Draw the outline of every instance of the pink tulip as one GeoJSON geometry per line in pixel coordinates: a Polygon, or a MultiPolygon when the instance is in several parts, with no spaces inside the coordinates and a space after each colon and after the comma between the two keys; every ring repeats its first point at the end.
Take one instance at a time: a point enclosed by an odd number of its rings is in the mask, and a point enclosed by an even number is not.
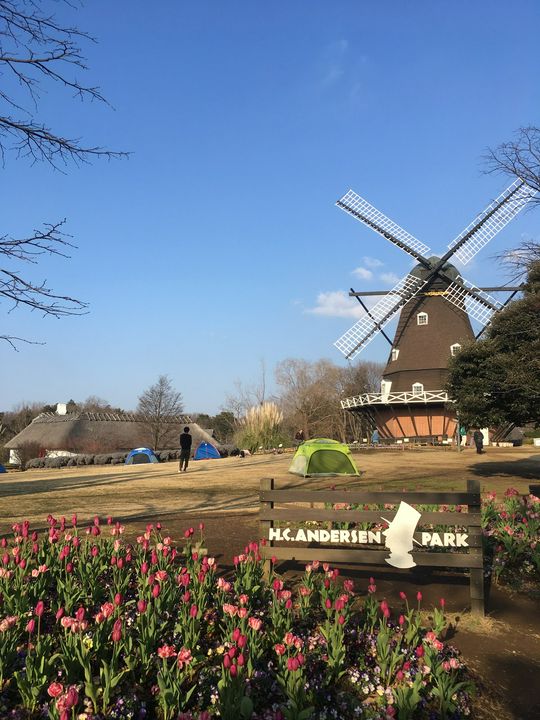
{"type": "Polygon", "coordinates": [[[35,621],[32,617],[32,619],[30,619],[26,626],[26,631],[30,634],[32,634],[34,632],[35,628],[35,621]]]}
{"type": "Polygon", "coordinates": [[[196,618],[198,613],[198,610],[197,605],[193,604],[190,609],[190,617],[192,618],[196,618]]]}
{"type": "Polygon", "coordinates": [[[64,690],[64,688],[62,684],[58,682],[53,682],[48,686],[47,692],[50,697],[55,698],[62,694],[64,690]]]}
{"type": "Polygon", "coordinates": [[[229,670],[230,673],[232,677],[236,677],[237,673],[237,666],[234,664],[232,664],[229,670]]]}
{"type": "Polygon", "coordinates": [[[422,593],[419,591],[418,590],[416,597],[417,601],[420,602],[422,601],[422,593]]]}
{"type": "Polygon", "coordinates": [[[38,617],[42,617],[44,610],[44,602],[41,600],[39,600],[34,610],[34,614],[38,617]]]}
{"type": "Polygon", "coordinates": [[[152,596],[155,598],[159,597],[161,588],[160,589],[160,585],[157,583],[155,583],[152,587],[152,596]]]}
{"type": "Polygon", "coordinates": [[[228,654],[225,654],[225,655],[223,659],[223,666],[227,669],[229,669],[231,666],[231,659],[228,654]]]}
{"type": "Polygon", "coordinates": [[[146,601],[143,599],[139,599],[137,603],[137,606],[138,612],[142,614],[146,612],[148,606],[146,601]]]}

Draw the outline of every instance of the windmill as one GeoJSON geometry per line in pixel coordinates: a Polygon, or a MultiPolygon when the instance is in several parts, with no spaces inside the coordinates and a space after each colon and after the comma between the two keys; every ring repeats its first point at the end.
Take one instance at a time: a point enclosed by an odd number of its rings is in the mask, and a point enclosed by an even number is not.
{"type": "Polygon", "coordinates": [[[521,211],[537,191],[518,178],[461,232],[442,256],[430,256],[430,248],[408,233],[350,189],[336,205],[410,255],[418,264],[389,291],[356,292],[351,288],[350,295],[357,298],[366,314],[334,343],[349,361],[360,352],[381,332],[392,346],[381,384],[381,392],[365,394],[343,400],[342,408],[367,416],[383,438],[439,438],[452,437],[456,429],[456,415],[448,406],[449,398],[444,390],[449,357],[456,354],[464,343],[475,339],[470,319],[477,321],[484,329],[502,305],[490,292],[512,292],[506,303],[521,288],[508,286],[478,288],[464,279],[450,260],[456,258],[465,265],[501,230],[521,211]],[[386,335],[384,328],[400,312],[400,316],[393,341],[386,335]],[[361,298],[369,296],[384,296],[370,309],[361,298]]]}

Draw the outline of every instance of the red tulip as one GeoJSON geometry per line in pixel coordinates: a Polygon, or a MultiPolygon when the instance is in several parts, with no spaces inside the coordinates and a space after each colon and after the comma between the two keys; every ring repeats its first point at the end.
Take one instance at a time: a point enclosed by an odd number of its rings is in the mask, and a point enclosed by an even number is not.
{"type": "Polygon", "coordinates": [[[113,626],[113,630],[111,636],[112,641],[116,643],[120,641],[121,640],[122,632],[122,621],[123,620],[120,619],[116,620],[113,626]]]}

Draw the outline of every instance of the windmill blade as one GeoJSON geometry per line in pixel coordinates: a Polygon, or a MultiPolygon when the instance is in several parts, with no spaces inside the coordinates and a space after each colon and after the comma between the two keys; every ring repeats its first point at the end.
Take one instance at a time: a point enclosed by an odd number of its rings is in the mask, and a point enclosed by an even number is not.
{"type": "Polygon", "coordinates": [[[469,316],[485,326],[489,323],[494,313],[503,307],[501,303],[489,295],[467,281],[455,282],[448,286],[442,297],[446,300],[461,310],[467,312],[469,316]]]}
{"type": "Polygon", "coordinates": [[[370,310],[368,315],[362,318],[337,340],[334,344],[343,354],[347,359],[351,359],[361,351],[392,318],[398,310],[416,294],[426,281],[413,275],[407,275],[385,296],[370,310]]]}
{"type": "Polygon", "coordinates": [[[454,255],[465,265],[501,230],[522,210],[530,199],[538,192],[519,178],[511,185],[495,200],[448,246],[451,252],[445,254],[445,259],[454,255]]]}
{"type": "Polygon", "coordinates": [[[368,202],[350,189],[336,204],[340,208],[368,226],[421,262],[426,265],[426,255],[430,252],[430,248],[411,235],[387,217],[368,202]]]}

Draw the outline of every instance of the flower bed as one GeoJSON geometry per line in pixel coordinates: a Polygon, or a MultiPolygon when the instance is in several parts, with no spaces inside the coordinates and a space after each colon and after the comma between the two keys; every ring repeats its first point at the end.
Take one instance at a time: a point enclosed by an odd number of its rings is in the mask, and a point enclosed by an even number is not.
{"type": "Polygon", "coordinates": [[[25,523],[13,525],[14,537],[0,540],[0,717],[96,720],[100,718],[159,718],[163,720],[207,720],[211,718],[267,720],[344,719],[460,718],[469,715],[471,684],[456,652],[441,641],[445,626],[444,601],[433,611],[430,629],[420,626],[420,592],[412,608],[402,592],[402,607],[392,610],[385,601],[376,601],[376,586],[372,579],[364,599],[357,597],[351,580],[342,581],[337,570],[313,562],[292,589],[273,572],[265,582],[258,544],[253,542],[235,560],[235,571],[230,578],[218,574],[215,560],[201,553],[202,538],[196,543],[193,528],[186,531],[181,548],[162,535],[160,525],[150,525],[132,546],[122,539],[123,527],[109,519],[106,526],[96,517],[92,526],[81,530],[74,515],[70,524],[49,517],[49,531],[39,536],[25,523]]]}
{"type": "Polygon", "coordinates": [[[502,501],[498,501],[494,492],[488,493],[483,502],[482,509],[484,534],[487,540],[487,552],[492,558],[492,571],[495,582],[506,583],[518,589],[525,588],[531,585],[538,586],[540,582],[540,499],[533,495],[522,496],[512,487],[505,491],[502,501]]]}

